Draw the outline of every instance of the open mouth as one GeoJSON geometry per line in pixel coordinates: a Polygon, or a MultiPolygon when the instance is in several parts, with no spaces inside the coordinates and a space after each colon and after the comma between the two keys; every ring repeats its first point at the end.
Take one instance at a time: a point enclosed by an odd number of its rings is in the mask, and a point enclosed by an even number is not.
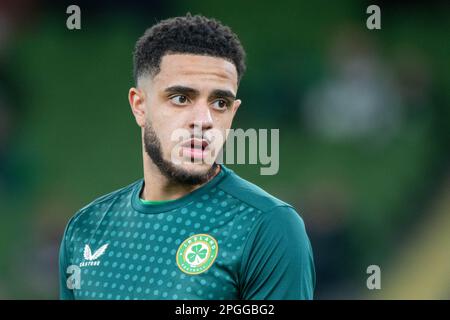
{"type": "Polygon", "coordinates": [[[189,140],[182,145],[182,147],[187,148],[199,150],[203,151],[207,148],[209,144],[205,139],[200,139],[194,138],[189,140]]]}
{"type": "Polygon", "coordinates": [[[203,139],[195,138],[193,138],[186,141],[186,142],[181,145],[182,149],[182,155],[190,159],[191,161],[195,159],[202,159],[206,158],[209,148],[208,149],[209,143],[207,140],[203,139]]]}

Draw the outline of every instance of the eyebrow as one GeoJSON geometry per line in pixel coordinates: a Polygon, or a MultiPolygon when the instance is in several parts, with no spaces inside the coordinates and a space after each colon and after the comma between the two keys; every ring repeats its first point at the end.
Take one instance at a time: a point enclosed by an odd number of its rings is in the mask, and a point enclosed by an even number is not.
{"type": "MultiPolygon", "coordinates": [[[[188,87],[184,86],[176,85],[175,86],[171,86],[166,88],[164,92],[168,94],[181,94],[192,97],[196,97],[200,95],[199,91],[193,88],[188,87]]],[[[221,98],[236,99],[236,97],[232,92],[228,90],[219,89],[215,89],[210,93],[209,98],[213,97],[216,98],[220,97],[221,98]]]]}
{"type": "Polygon", "coordinates": [[[200,95],[200,93],[198,90],[188,87],[177,85],[166,88],[164,91],[165,92],[168,94],[181,94],[193,97],[196,97],[200,95]]]}
{"type": "Polygon", "coordinates": [[[211,92],[210,97],[214,97],[227,98],[234,100],[236,99],[236,96],[230,91],[228,90],[216,89],[211,92]]]}

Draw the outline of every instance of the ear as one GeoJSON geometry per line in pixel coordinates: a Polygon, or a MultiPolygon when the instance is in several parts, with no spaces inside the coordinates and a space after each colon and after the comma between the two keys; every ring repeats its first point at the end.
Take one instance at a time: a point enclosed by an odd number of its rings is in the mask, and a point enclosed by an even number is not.
{"type": "Polygon", "coordinates": [[[241,104],[242,101],[240,99],[236,99],[233,104],[232,110],[233,114],[233,118],[234,117],[238,109],[241,104]]]}
{"type": "Polygon", "coordinates": [[[131,109],[136,121],[136,122],[141,128],[145,126],[146,119],[145,106],[145,97],[146,99],[145,93],[143,90],[133,87],[129,89],[129,92],[128,97],[131,109]]]}

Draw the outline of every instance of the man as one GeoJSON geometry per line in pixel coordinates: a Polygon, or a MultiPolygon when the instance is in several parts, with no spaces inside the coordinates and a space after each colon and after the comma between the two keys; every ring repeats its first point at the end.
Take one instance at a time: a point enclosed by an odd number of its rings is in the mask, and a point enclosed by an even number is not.
{"type": "Polygon", "coordinates": [[[80,210],[69,222],[65,231],[60,251],[60,286],[62,299],[312,299],[315,280],[312,252],[302,219],[292,207],[239,177],[231,170],[214,162],[223,143],[220,139],[215,139],[211,132],[225,136],[241,103],[236,97],[239,82],[245,70],[245,53],[236,35],[227,27],[215,20],[189,14],[184,17],[178,17],[162,21],[146,31],[136,44],[134,55],[134,72],[136,87],[129,89],[129,100],[134,117],[141,128],[142,136],[144,177],[128,186],[99,198],[80,210]],[[189,133],[182,141],[173,140],[173,135],[178,129],[189,133]]]}

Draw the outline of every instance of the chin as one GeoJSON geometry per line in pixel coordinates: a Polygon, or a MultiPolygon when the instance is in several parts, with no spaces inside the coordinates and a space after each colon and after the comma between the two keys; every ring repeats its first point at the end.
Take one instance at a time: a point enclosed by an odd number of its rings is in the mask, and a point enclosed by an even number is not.
{"type": "Polygon", "coordinates": [[[184,163],[179,166],[177,166],[178,168],[188,172],[192,174],[197,174],[195,175],[201,174],[205,174],[211,169],[212,165],[213,164],[205,163],[184,163]]]}

